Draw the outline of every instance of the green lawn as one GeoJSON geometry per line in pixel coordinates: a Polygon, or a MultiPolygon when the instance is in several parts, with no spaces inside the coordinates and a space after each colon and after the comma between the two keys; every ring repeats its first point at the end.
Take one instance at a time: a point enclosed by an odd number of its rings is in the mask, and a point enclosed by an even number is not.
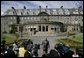
{"type": "Polygon", "coordinates": [[[12,43],[14,41],[18,39],[16,35],[14,34],[1,34],[1,41],[4,40],[6,41],[6,44],[12,43]]]}
{"type": "Polygon", "coordinates": [[[83,35],[75,35],[75,38],[72,38],[72,40],[83,43],[83,35]]]}
{"type": "Polygon", "coordinates": [[[58,39],[59,44],[60,43],[64,43],[62,44],[68,45],[72,48],[84,47],[83,46],[83,35],[75,35],[75,37],[71,38],[66,38],[58,39]]]}

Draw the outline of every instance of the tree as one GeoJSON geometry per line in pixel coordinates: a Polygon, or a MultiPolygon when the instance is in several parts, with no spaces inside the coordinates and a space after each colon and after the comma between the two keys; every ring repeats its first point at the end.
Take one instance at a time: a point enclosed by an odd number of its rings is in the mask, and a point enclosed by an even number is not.
{"type": "Polygon", "coordinates": [[[15,33],[17,30],[16,26],[13,24],[12,26],[11,24],[11,29],[10,33],[15,33]]]}

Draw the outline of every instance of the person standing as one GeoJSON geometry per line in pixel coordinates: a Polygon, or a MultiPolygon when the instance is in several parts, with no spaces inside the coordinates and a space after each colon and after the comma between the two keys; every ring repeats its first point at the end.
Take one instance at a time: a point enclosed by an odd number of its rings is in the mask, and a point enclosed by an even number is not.
{"type": "Polygon", "coordinates": [[[33,45],[32,44],[28,44],[27,46],[27,50],[31,52],[33,47],[33,45]]]}
{"type": "Polygon", "coordinates": [[[15,57],[17,57],[12,49],[12,46],[11,46],[7,47],[7,49],[5,51],[4,57],[10,58],[15,57]]]}
{"type": "Polygon", "coordinates": [[[25,46],[22,44],[19,49],[18,57],[24,57],[24,55],[26,51],[25,46]]]}
{"type": "Polygon", "coordinates": [[[74,55],[73,53],[72,57],[79,57],[79,56],[76,52],[76,50],[74,50],[74,55]]]}
{"type": "Polygon", "coordinates": [[[32,40],[30,38],[27,42],[27,45],[32,44],[33,44],[32,40]]]}
{"type": "Polygon", "coordinates": [[[47,39],[47,38],[42,42],[44,54],[45,52],[47,54],[48,53],[48,49],[50,46],[49,41],[47,39]]]}
{"type": "Polygon", "coordinates": [[[16,55],[17,56],[18,56],[19,46],[18,48],[17,42],[14,42],[13,45],[13,50],[16,55]]]}
{"type": "Polygon", "coordinates": [[[29,39],[26,46],[27,50],[31,52],[32,51],[33,43],[30,39],[29,39]]]}
{"type": "Polygon", "coordinates": [[[39,45],[37,44],[36,43],[33,47],[32,53],[33,51],[33,57],[38,57],[38,53],[39,45]]]}

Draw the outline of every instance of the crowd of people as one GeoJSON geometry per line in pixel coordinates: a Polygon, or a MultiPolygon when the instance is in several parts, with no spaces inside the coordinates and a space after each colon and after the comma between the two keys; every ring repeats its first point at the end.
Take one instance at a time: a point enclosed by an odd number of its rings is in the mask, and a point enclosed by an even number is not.
{"type": "MultiPolygon", "coordinates": [[[[49,51],[49,48],[50,48],[50,44],[49,41],[47,40],[47,38],[44,41],[43,40],[41,44],[33,44],[33,42],[30,39],[27,41],[24,41],[20,46],[17,44],[16,40],[15,42],[14,41],[12,45],[7,45],[5,44],[5,41],[2,41],[2,43],[1,43],[1,57],[39,57],[39,53],[38,52],[39,49],[41,49],[41,47],[40,47],[42,45],[43,52],[41,57],[80,57],[80,55],[76,53],[76,51],[71,51],[69,47],[62,44],[57,44],[55,45],[54,49],[52,49],[49,51]],[[49,52],[48,51],[49,51],[49,52]]],[[[81,56],[82,57],[82,56],[81,56]]]]}

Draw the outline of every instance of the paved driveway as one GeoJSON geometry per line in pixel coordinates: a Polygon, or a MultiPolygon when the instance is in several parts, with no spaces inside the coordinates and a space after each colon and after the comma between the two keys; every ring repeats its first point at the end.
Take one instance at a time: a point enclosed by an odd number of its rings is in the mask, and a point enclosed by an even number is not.
{"type": "MultiPolygon", "coordinates": [[[[45,41],[46,37],[49,41],[50,45],[50,49],[49,50],[54,48],[55,44],[56,44],[56,40],[62,38],[66,38],[67,36],[65,35],[66,36],[62,36],[58,35],[60,36],[34,36],[30,37],[34,44],[41,44],[44,39],[45,41]]],[[[43,53],[42,48],[42,46],[40,46],[40,50],[38,51],[39,57],[41,57],[43,53]]],[[[78,35],[82,35],[82,33],[78,33],[78,35]]],[[[69,36],[69,37],[73,37],[71,36],[69,36]]],[[[49,52],[49,51],[48,50],[48,52],[49,52]]]]}

